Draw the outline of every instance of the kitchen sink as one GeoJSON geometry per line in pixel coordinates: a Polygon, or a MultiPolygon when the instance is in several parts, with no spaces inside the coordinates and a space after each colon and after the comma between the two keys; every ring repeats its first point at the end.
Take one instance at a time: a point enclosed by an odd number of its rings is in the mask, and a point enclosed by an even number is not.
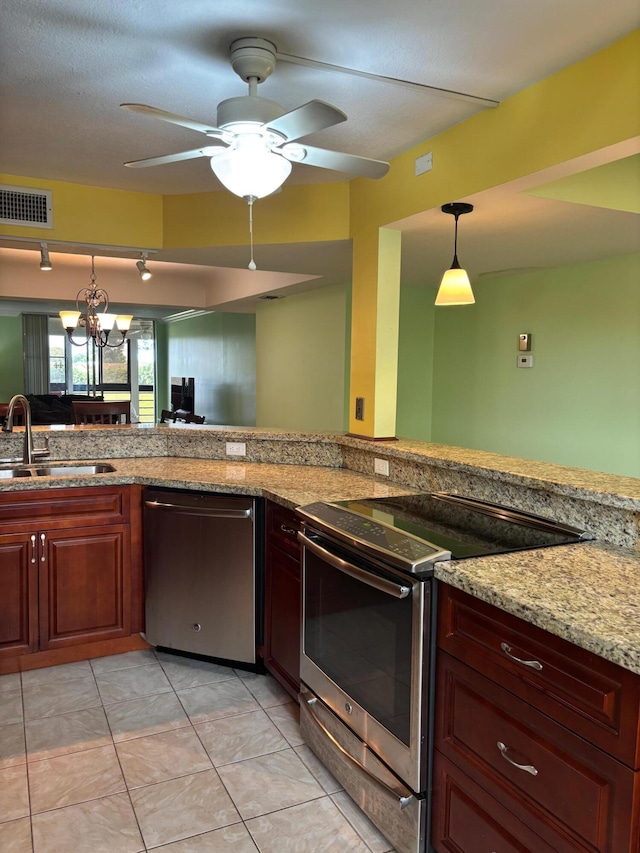
{"type": "Polygon", "coordinates": [[[6,468],[0,468],[0,479],[47,476],[84,476],[114,472],[115,468],[111,464],[101,463],[90,464],[78,463],[68,464],[40,464],[28,466],[23,465],[6,468]]]}
{"type": "Polygon", "coordinates": [[[14,467],[10,468],[6,468],[0,469],[0,480],[4,479],[8,479],[32,476],[31,472],[28,468],[22,467],[14,467]]]}

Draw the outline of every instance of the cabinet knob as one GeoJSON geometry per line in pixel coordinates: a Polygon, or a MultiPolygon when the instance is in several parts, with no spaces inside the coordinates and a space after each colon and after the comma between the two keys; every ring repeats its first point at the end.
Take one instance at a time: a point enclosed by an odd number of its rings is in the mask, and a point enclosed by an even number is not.
{"type": "Polygon", "coordinates": [[[508,658],[517,663],[539,671],[543,669],[542,663],[534,659],[528,660],[519,658],[512,653],[512,648],[505,642],[501,642],[500,647],[508,658]]]}

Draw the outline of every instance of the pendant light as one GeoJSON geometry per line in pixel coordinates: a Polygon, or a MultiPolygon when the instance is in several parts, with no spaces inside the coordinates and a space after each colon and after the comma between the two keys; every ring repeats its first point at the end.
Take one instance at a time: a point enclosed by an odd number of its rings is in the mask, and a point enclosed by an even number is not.
{"type": "Polygon", "coordinates": [[[442,212],[455,216],[454,256],[451,267],[444,272],[434,305],[457,305],[474,304],[475,300],[467,272],[461,268],[457,256],[457,244],[458,222],[459,216],[472,212],[474,208],[472,204],[461,202],[447,203],[441,207],[442,212]]]}

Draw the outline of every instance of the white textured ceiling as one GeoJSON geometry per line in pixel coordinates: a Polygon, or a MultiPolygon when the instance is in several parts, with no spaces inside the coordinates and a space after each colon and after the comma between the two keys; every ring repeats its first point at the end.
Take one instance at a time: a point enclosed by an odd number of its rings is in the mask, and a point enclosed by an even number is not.
{"type": "MultiPolygon", "coordinates": [[[[215,122],[216,106],[223,99],[246,94],[246,86],[229,67],[229,44],[243,35],[272,39],[280,52],[497,100],[501,100],[605,46],[639,26],[640,10],[637,0],[534,0],[395,0],[231,0],[2,0],[0,36],[0,170],[7,173],[156,193],[198,192],[220,188],[205,158],[141,170],[126,170],[122,162],[197,147],[205,139],[198,133],[120,110],[121,102],[141,102],[207,122],[215,122]]],[[[349,121],[306,138],[312,144],[385,160],[478,112],[479,106],[424,91],[417,92],[353,76],[279,62],[273,74],[258,91],[289,110],[313,98],[328,101],[347,113],[349,121]]],[[[343,243],[331,248],[262,247],[263,268],[323,275],[323,282],[348,279],[350,254],[343,243]]],[[[424,227],[439,231],[448,247],[451,218],[433,216],[400,226],[409,231],[403,268],[420,276],[424,227]]],[[[175,262],[244,267],[247,259],[241,249],[162,253],[159,257],[175,262]]],[[[290,180],[303,183],[345,178],[320,169],[296,165],[290,180]]],[[[493,207],[493,221],[500,221],[504,244],[509,200],[503,194],[493,207]]],[[[499,251],[479,266],[504,269],[499,251]]],[[[565,220],[564,243],[572,241],[572,226],[565,220]]],[[[538,242],[537,262],[547,264],[538,242]]],[[[554,236],[547,228],[545,239],[551,244],[554,236]]],[[[511,266],[528,266],[509,257],[511,266]]],[[[484,210],[493,206],[487,195],[484,210]]]]}

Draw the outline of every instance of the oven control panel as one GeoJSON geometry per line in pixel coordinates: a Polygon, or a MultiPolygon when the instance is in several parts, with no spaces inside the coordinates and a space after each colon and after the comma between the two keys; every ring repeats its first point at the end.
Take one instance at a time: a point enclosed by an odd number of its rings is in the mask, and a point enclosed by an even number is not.
{"type": "Polygon", "coordinates": [[[319,523],[323,527],[344,538],[353,546],[360,547],[365,551],[369,549],[382,557],[386,556],[389,561],[407,571],[416,572],[438,561],[451,559],[451,553],[415,536],[369,517],[364,516],[350,510],[325,503],[319,502],[298,508],[299,514],[319,523]]]}

